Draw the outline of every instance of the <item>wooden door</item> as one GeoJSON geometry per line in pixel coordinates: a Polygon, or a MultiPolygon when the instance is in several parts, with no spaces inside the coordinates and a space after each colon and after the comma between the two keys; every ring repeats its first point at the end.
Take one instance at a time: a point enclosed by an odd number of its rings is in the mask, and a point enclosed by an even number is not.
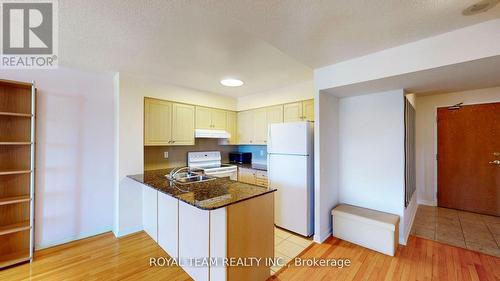
{"type": "Polygon", "coordinates": [[[144,111],[145,109],[144,132],[144,145],[169,145],[171,138],[171,114],[172,106],[170,102],[146,98],[144,111]]]}
{"type": "Polygon", "coordinates": [[[181,104],[174,103],[172,107],[172,145],[194,145],[195,141],[194,139],[195,121],[195,107],[191,105],[181,104]]]}
{"type": "Polygon", "coordinates": [[[196,106],[196,128],[199,129],[212,129],[212,125],[211,116],[212,109],[204,107],[196,106]]]}
{"type": "Polygon", "coordinates": [[[265,109],[256,109],[258,110],[254,110],[253,116],[254,134],[252,143],[255,144],[266,144],[267,140],[267,130],[268,126],[267,119],[267,110],[265,109]]]}
{"type": "Polygon", "coordinates": [[[303,101],[303,119],[309,121],[314,121],[314,100],[305,100],[307,101],[303,101]]]}
{"type": "Polygon", "coordinates": [[[494,160],[500,160],[500,103],[490,103],[492,104],[469,105],[463,106],[459,109],[438,108],[437,116],[438,152],[437,158],[438,172],[438,206],[457,209],[486,214],[500,216],[500,165],[495,164],[494,160]]]}
{"type": "Polygon", "coordinates": [[[212,129],[222,130],[226,130],[226,119],[227,121],[226,110],[212,109],[211,120],[212,118],[212,129]]]}
{"type": "Polygon", "coordinates": [[[302,119],[302,102],[298,102],[294,103],[286,104],[284,106],[284,122],[294,122],[301,121],[302,119]]]}

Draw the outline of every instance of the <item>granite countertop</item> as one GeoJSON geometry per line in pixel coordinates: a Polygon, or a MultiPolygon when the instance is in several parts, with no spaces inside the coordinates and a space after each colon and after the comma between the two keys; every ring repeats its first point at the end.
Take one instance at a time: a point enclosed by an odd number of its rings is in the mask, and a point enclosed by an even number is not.
{"type": "Polygon", "coordinates": [[[265,171],[267,171],[267,164],[263,163],[253,163],[249,164],[233,163],[229,163],[229,164],[238,166],[239,167],[251,169],[265,171]]]}
{"type": "Polygon", "coordinates": [[[160,170],[145,171],[144,174],[134,175],[129,175],[128,177],[140,183],[144,184],[161,192],[183,201],[200,209],[207,210],[212,210],[220,208],[245,200],[275,191],[274,189],[233,181],[228,178],[218,178],[200,183],[178,184],[171,186],[165,176],[169,173],[171,169],[164,169],[160,170]]]}

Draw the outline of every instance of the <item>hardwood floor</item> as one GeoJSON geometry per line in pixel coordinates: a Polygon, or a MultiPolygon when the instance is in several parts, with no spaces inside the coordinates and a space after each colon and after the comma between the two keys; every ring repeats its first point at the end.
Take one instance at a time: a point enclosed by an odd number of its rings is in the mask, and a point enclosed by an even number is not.
{"type": "MultiPolygon", "coordinates": [[[[352,265],[343,269],[328,267],[289,267],[281,270],[270,280],[412,280],[500,280],[500,258],[495,257],[463,249],[416,237],[410,236],[407,247],[400,246],[395,257],[387,256],[332,237],[322,244],[313,244],[301,254],[301,258],[350,258],[352,265]]],[[[143,232],[132,235],[117,239],[110,233],[104,234],[36,252],[34,262],[0,270],[0,280],[108,280],[192,280],[180,267],[149,267],[149,257],[167,256],[165,252],[143,232]]]]}
{"type": "Polygon", "coordinates": [[[179,267],[149,267],[149,257],[167,257],[166,253],[144,232],[116,239],[112,233],[108,233],[58,246],[35,252],[34,262],[0,270],[0,280],[48,280],[52,281],[65,280],[193,280],[179,267]]]}
{"type": "Polygon", "coordinates": [[[305,259],[314,257],[326,259],[337,258],[349,258],[352,263],[350,267],[339,268],[319,267],[314,268],[290,266],[279,271],[270,279],[275,280],[368,280],[458,280],[500,280],[500,258],[483,254],[421,238],[410,236],[407,246],[400,246],[395,257],[390,257],[332,237],[322,244],[315,244],[302,253],[300,257],[305,259]]]}

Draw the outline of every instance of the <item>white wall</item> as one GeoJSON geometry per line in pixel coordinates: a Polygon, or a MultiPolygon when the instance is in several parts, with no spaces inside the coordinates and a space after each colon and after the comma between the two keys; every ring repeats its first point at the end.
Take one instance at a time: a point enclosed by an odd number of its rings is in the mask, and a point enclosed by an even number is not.
{"type": "Polygon", "coordinates": [[[495,102],[500,102],[500,87],[492,88],[482,89],[453,93],[434,95],[421,96],[417,95],[416,101],[417,101],[416,139],[417,167],[416,165],[418,202],[422,204],[437,205],[436,190],[437,192],[436,181],[436,162],[435,158],[436,150],[436,109],[439,107],[445,107],[462,102],[465,104],[473,104],[495,102]]]}
{"type": "Polygon", "coordinates": [[[115,187],[118,196],[115,217],[114,233],[119,237],[142,229],[142,219],[141,215],[142,203],[142,194],[140,185],[125,176],[133,174],[142,174],[144,168],[143,157],[143,101],[145,96],[161,99],[196,104],[231,110],[236,110],[236,99],[228,97],[198,91],[167,84],[159,80],[141,77],[120,73],[119,78],[119,118],[118,122],[119,134],[119,147],[118,180],[115,187]]]}
{"type": "Polygon", "coordinates": [[[314,240],[319,243],[322,242],[329,237],[332,231],[331,211],[338,203],[339,196],[338,179],[338,167],[339,153],[338,149],[339,133],[339,99],[332,95],[318,93],[315,98],[315,143],[314,147],[315,153],[315,215],[315,231],[314,240]]]}
{"type": "Polygon", "coordinates": [[[339,110],[339,202],[395,214],[399,215],[401,219],[400,228],[400,241],[404,243],[404,116],[403,89],[386,92],[340,99],[339,110]]]}
{"type": "Polygon", "coordinates": [[[0,79],[5,79],[28,82],[35,80],[37,89],[37,111],[35,216],[35,248],[38,249],[112,230],[113,220],[114,140],[114,123],[113,75],[109,73],[87,72],[61,67],[54,70],[0,70],[0,79]]]}
{"type": "Polygon", "coordinates": [[[315,93],[314,84],[312,80],[307,81],[289,86],[247,96],[238,98],[237,107],[238,111],[262,107],[287,103],[294,102],[302,100],[313,99],[315,93]]]}
{"type": "Polygon", "coordinates": [[[500,37],[497,32],[500,28],[500,18],[467,27],[425,39],[388,49],[321,68],[315,70],[315,87],[321,90],[372,80],[449,65],[500,55],[500,37]]]}

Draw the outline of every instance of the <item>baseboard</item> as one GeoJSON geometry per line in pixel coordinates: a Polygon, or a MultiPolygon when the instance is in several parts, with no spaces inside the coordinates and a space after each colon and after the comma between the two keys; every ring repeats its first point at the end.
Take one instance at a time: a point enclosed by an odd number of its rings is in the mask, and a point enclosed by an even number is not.
{"type": "Polygon", "coordinates": [[[319,235],[319,236],[315,234],[313,237],[313,241],[320,244],[322,243],[332,235],[332,231],[330,228],[330,230],[323,234],[324,235],[319,235]]]}
{"type": "Polygon", "coordinates": [[[138,232],[139,232],[143,230],[143,227],[141,226],[136,226],[138,227],[133,227],[125,229],[121,231],[113,231],[113,233],[117,238],[121,237],[138,232]]]}
{"type": "Polygon", "coordinates": [[[423,205],[433,206],[437,206],[437,202],[432,200],[423,200],[419,199],[418,201],[417,199],[417,203],[423,205]]]}
{"type": "Polygon", "coordinates": [[[64,239],[59,240],[41,244],[35,244],[35,249],[36,251],[56,246],[83,239],[102,234],[108,232],[112,232],[112,228],[107,228],[103,229],[91,232],[84,233],[77,235],[72,236],[64,239]]]}

